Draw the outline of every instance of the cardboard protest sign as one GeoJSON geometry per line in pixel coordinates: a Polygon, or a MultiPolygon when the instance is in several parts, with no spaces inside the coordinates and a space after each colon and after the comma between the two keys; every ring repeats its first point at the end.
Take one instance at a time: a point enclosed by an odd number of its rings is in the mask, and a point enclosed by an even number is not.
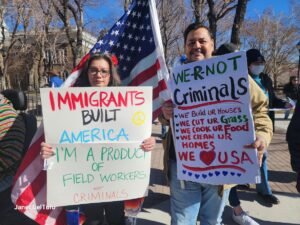
{"type": "Polygon", "coordinates": [[[121,143],[81,144],[59,145],[53,145],[56,155],[50,159],[48,163],[53,164],[51,169],[47,171],[47,204],[53,206],[73,205],[90,203],[95,202],[107,202],[138,198],[146,195],[150,177],[151,158],[151,154],[143,151],[139,146],[139,142],[131,143],[121,143]]]}
{"type": "Polygon", "coordinates": [[[145,153],[140,147],[143,140],[151,136],[152,122],[152,87],[121,87],[101,88],[87,87],[89,88],[41,89],[41,98],[46,142],[52,146],[56,154],[47,161],[48,166],[47,175],[47,204],[54,206],[72,205],[96,202],[116,201],[146,196],[149,180],[151,153],[145,153]]]}
{"type": "Polygon", "coordinates": [[[239,52],[217,57],[203,61],[199,61],[179,66],[173,69],[170,84],[173,101],[177,106],[174,111],[173,132],[177,160],[178,178],[182,180],[187,180],[201,183],[220,184],[230,184],[255,183],[259,181],[259,169],[257,157],[257,152],[253,149],[245,148],[244,146],[252,143],[255,139],[253,120],[251,112],[249,89],[248,73],[245,52],[239,52]]]}
{"type": "Polygon", "coordinates": [[[91,87],[86,88],[65,88],[61,89],[53,88],[41,88],[41,96],[46,143],[57,143],[61,144],[80,143],[116,142],[142,140],[151,136],[152,114],[151,115],[152,103],[152,92],[151,87],[103,87],[99,88],[91,87]]]}

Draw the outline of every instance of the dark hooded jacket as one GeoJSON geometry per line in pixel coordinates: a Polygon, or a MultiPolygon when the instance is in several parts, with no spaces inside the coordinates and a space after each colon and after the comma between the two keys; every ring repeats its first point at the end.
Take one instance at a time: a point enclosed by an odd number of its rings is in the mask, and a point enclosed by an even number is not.
{"type": "Polygon", "coordinates": [[[291,157],[291,166],[294,172],[300,172],[300,97],[299,95],[295,110],[290,123],[287,130],[286,137],[291,157]]]}

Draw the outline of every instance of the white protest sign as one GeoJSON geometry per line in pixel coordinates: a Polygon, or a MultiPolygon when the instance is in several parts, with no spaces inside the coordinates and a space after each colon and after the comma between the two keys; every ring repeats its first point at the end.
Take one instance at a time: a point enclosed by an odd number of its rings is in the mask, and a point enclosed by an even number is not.
{"type": "Polygon", "coordinates": [[[151,153],[145,152],[139,148],[140,142],[130,143],[123,143],[81,144],[59,145],[53,145],[56,155],[50,159],[48,163],[52,164],[51,169],[47,171],[47,204],[53,206],[74,205],[99,202],[107,202],[138,198],[146,195],[150,177],[151,157],[151,153]]]}
{"type": "Polygon", "coordinates": [[[85,88],[45,88],[41,89],[41,98],[46,142],[56,149],[56,156],[47,161],[49,170],[47,172],[47,202],[52,206],[73,205],[94,202],[116,201],[141,197],[146,194],[149,181],[151,153],[145,154],[143,158],[133,156],[137,151],[140,156],[143,152],[139,147],[143,140],[151,136],[152,122],[152,87],[117,87],[103,88],[87,87],[85,88]],[[111,193],[114,197],[100,198],[83,197],[79,201],[75,194],[82,193],[89,195],[104,195],[112,186],[111,193]],[[115,180],[107,181],[103,178],[111,175],[115,180]],[[107,158],[99,158],[103,153],[110,154],[107,158]],[[56,193],[65,193],[62,197],[56,193]],[[124,191],[123,195],[116,194],[124,191]],[[133,180],[132,176],[139,176],[133,180]],[[90,156],[91,151],[95,156],[90,156]],[[94,165],[99,165],[98,170],[94,165]],[[66,178],[70,181],[65,182],[66,178]]]}
{"type": "Polygon", "coordinates": [[[176,152],[178,175],[179,179],[202,183],[219,184],[231,184],[254,183],[259,182],[259,169],[256,150],[247,148],[243,146],[253,143],[255,139],[253,120],[251,113],[248,76],[247,69],[246,57],[244,52],[239,52],[217,57],[203,61],[199,61],[179,66],[173,69],[171,82],[172,96],[172,100],[177,106],[174,111],[173,134],[176,152]]]}
{"type": "Polygon", "coordinates": [[[57,143],[62,144],[81,143],[116,142],[142,140],[151,136],[152,114],[152,87],[110,87],[104,88],[86,87],[84,88],[41,88],[41,96],[45,137],[47,143],[57,143]]]}

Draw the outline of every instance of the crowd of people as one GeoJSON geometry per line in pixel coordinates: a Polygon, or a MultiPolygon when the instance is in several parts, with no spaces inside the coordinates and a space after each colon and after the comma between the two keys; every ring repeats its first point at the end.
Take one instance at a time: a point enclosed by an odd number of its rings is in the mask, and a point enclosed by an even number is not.
{"type": "MultiPolygon", "coordinates": [[[[284,100],[277,97],[274,91],[272,81],[269,75],[264,73],[266,60],[258,49],[250,49],[246,52],[247,60],[250,97],[256,137],[253,143],[245,143],[257,149],[260,165],[261,183],[256,184],[257,193],[262,200],[271,205],[280,203],[278,198],[273,194],[268,182],[267,149],[271,141],[274,128],[274,112],[271,108],[281,108],[286,109],[285,119],[287,119],[293,106],[291,99],[296,105],[287,133],[287,140],[290,153],[292,170],[297,173],[297,189],[300,194],[300,102],[299,87],[297,77],[290,77],[290,83],[283,88],[288,100],[284,100]]],[[[241,225],[257,225],[257,223],[245,213],[239,200],[235,185],[215,185],[179,180],[177,176],[177,159],[172,130],[163,130],[164,166],[164,171],[170,187],[170,205],[171,225],[195,225],[198,219],[202,225],[218,225],[222,223],[222,215],[228,199],[233,209],[232,217],[235,222],[241,225]]],[[[9,197],[13,178],[22,156],[24,137],[24,124],[6,98],[0,94],[0,200],[0,217],[10,210],[11,204],[9,197]]],[[[182,64],[209,59],[217,55],[221,55],[236,51],[237,47],[231,44],[222,45],[215,52],[214,40],[209,28],[197,23],[191,23],[184,32],[184,50],[186,57],[182,64]]],[[[113,62],[109,54],[94,54],[87,62],[74,87],[107,87],[120,85],[120,79],[117,72],[117,66],[113,62]]],[[[85,225],[99,225],[103,222],[104,214],[109,225],[120,225],[125,224],[124,206],[123,202],[113,202],[109,203],[100,203],[83,205],[82,207],[87,219],[85,225]]],[[[162,112],[159,119],[164,128],[170,125],[175,105],[169,101],[162,103],[162,112]]],[[[43,142],[41,146],[41,157],[44,159],[53,156],[53,151],[50,145],[43,142]]],[[[154,150],[155,140],[152,136],[143,141],[142,149],[149,151],[154,150]]],[[[49,71],[51,87],[58,87],[63,83],[58,78],[55,71],[49,71]]]]}

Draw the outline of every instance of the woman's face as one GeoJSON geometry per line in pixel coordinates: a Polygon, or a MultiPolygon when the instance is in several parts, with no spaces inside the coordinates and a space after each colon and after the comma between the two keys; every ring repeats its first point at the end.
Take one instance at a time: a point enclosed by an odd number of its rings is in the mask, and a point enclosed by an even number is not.
{"type": "Polygon", "coordinates": [[[214,44],[213,40],[210,36],[208,31],[204,28],[198,28],[198,29],[190,31],[187,36],[186,42],[185,45],[185,53],[187,57],[188,61],[197,61],[205,59],[212,57],[212,54],[214,50],[214,44]]]}
{"type": "Polygon", "coordinates": [[[88,76],[89,82],[92,87],[107,87],[109,83],[111,74],[110,73],[110,67],[108,62],[104,59],[96,59],[92,61],[88,70],[88,76]]]}

